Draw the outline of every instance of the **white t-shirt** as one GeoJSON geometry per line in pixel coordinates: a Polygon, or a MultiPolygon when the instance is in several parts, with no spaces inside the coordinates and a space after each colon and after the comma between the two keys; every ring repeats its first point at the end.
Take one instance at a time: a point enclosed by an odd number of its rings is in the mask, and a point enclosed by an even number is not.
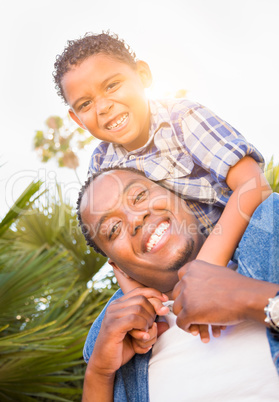
{"type": "Polygon", "coordinates": [[[169,313],[166,318],[171,328],[161,335],[154,346],[149,364],[149,393],[151,402],[163,402],[168,401],[175,402],[190,401],[235,402],[258,402],[279,401],[279,380],[276,369],[272,361],[265,329],[261,324],[247,321],[237,325],[228,327],[224,330],[219,338],[215,338],[211,335],[210,343],[203,344],[198,336],[194,336],[181,330],[175,323],[176,317],[173,313],[169,313]]]}

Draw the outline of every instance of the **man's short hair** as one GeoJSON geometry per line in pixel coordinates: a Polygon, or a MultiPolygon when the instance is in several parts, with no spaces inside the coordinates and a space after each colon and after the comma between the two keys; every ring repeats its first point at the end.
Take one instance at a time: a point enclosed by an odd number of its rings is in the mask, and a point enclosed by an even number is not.
{"type": "Polygon", "coordinates": [[[79,64],[90,56],[102,53],[113,57],[129,65],[133,68],[136,68],[136,56],[130,47],[121,39],[116,34],[112,34],[108,32],[103,32],[99,34],[86,33],[83,37],[75,40],[69,40],[64,50],[61,54],[56,56],[56,60],[54,66],[53,79],[54,77],[55,87],[59,96],[67,103],[61,82],[63,77],[71,68],[71,67],[79,64]]]}

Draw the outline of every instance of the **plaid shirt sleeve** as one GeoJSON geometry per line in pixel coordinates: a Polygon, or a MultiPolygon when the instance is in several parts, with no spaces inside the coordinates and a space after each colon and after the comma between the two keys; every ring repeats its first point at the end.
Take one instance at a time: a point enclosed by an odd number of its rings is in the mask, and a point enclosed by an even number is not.
{"type": "Polygon", "coordinates": [[[91,156],[88,169],[88,176],[89,176],[99,171],[104,157],[106,153],[107,145],[106,143],[102,142],[94,149],[94,150],[91,156]]]}
{"type": "Polygon", "coordinates": [[[195,107],[188,109],[184,116],[180,120],[180,125],[184,134],[185,145],[192,157],[194,162],[210,173],[214,181],[226,187],[225,181],[227,176],[228,170],[238,162],[242,158],[247,155],[252,156],[262,169],[264,166],[264,159],[260,152],[251,144],[247,142],[243,136],[226,122],[213,113],[208,109],[200,105],[195,105],[195,107]]]}

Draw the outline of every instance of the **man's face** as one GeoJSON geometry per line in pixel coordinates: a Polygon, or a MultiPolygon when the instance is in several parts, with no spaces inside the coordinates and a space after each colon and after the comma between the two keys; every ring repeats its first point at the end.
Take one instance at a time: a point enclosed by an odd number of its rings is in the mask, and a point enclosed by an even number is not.
{"type": "Polygon", "coordinates": [[[68,103],[71,108],[69,112],[71,116],[79,125],[87,130],[95,137],[104,141],[122,145],[129,151],[136,149],[144,145],[148,141],[149,127],[149,113],[148,102],[145,95],[145,87],[149,85],[151,81],[151,74],[147,64],[139,61],[134,69],[129,65],[105,54],[98,54],[89,57],[79,64],[72,67],[64,76],[62,80],[62,84],[65,96],[68,103]]]}
{"type": "Polygon", "coordinates": [[[169,191],[140,175],[129,171],[115,170],[103,174],[95,179],[88,188],[83,196],[80,208],[83,223],[89,227],[91,236],[97,245],[106,253],[110,260],[132,278],[149,287],[153,287],[163,292],[171,291],[178,280],[177,270],[188,261],[194,259],[202,245],[204,240],[198,229],[199,225],[196,219],[189,211],[184,201],[169,191]]]}

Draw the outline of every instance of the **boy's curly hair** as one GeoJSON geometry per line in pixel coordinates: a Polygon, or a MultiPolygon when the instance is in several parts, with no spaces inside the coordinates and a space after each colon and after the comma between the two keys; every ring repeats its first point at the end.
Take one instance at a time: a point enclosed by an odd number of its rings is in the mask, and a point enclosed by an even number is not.
{"type": "Polygon", "coordinates": [[[79,39],[73,40],[69,40],[62,54],[56,56],[56,60],[54,64],[54,69],[53,76],[55,84],[55,87],[59,96],[67,103],[61,82],[63,77],[71,68],[71,67],[79,64],[87,58],[95,54],[102,53],[116,58],[128,64],[134,69],[136,65],[136,55],[126,43],[115,34],[111,34],[110,32],[103,32],[100,34],[87,33],[79,39]]]}

